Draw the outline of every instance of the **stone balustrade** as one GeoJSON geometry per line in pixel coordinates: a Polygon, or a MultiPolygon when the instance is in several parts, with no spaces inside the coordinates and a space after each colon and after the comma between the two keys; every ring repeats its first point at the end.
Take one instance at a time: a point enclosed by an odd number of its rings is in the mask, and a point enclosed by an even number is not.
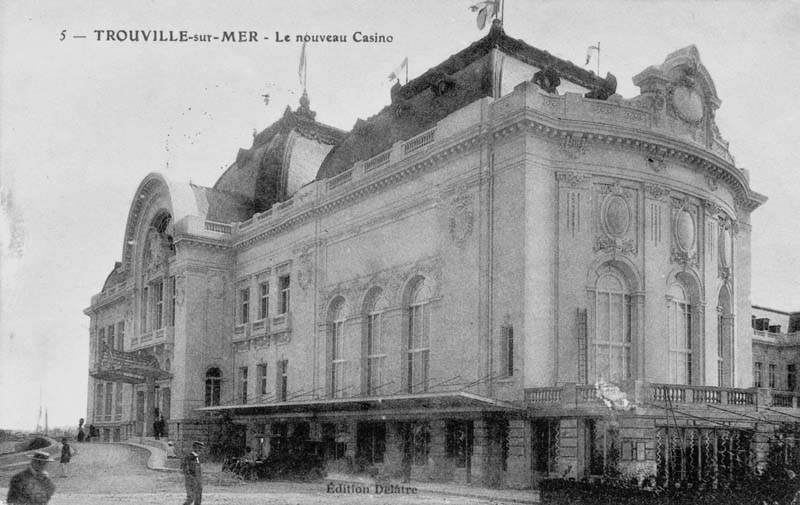
{"type": "MultiPolygon", "coordinates": [[[[762,408],[769,407],[798,408],[800,393],[774,391],[762,388],[735,388],[671,384],[647,383],[640,381],[627,381],[618,387],[630,403],[641,407],[671,405],[711,405],[762,408]]],[[[524,393],[525,403],[532,407],[549,407],[574,408],[582,405],[598,404],[601,400],[597,393],[598,387],[594,385],[582,385],[569,383],[561,386],[526,388],[524,393]]]]}

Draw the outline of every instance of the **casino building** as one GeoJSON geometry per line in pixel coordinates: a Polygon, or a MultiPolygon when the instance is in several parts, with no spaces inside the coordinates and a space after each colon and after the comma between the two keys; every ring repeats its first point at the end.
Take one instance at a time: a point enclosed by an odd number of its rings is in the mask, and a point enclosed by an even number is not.
{"type": "Polygon", "coordinates": [[[487,36],[391,92],[391,104],[346,132],[317,121],[307,96],[244,148],[212,188],[147,175],[131,202],[121,258],[86,311],[91,320],[88,419],[108,441],[151,436],[154,419],[165,418],[169,438],[181,446],[198,437],[219,451],[250,446],[262,457],[301,440],[334,469],[495,486],[528,488],[544,477],[656,476],[664,482],[733,477],[765,462],[774,452],[776,426],[798,405],[793,392],[774,394],[764,385],[754,387],[754,332],[751,321],[750,214],[767,199],[750,188],[747,170],[737,167],[714,120],[721,101],[694,45],[676,51],[632,78],[641,94],[629,99],[617,95],[615,76],[600,77],[505,34],[497,20],[487,36]]]}

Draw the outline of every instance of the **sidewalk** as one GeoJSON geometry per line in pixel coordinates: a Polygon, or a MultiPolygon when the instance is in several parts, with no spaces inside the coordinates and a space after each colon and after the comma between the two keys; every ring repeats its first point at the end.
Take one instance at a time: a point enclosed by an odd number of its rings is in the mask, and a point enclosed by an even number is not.
{"type": "MultiPolygon", "coordinates": [[[[374,495],[380,494],[386,495],[409,494],[410,490],[417,489],[417,494],[430,495],[436,495],[459,496],[486,500],[495,503],[520,503],[524,504],[541,503],[539,490],[495,489],[450,483],[422,482],[414,482],[403,484],[397,481],[380,484],[383,488],[379,494],[375,482],[370,479],[361,479],[338,474],[328,476],[323,483],[346,484],[365,486],[369,486],[374,495]]],[[[177,459],[167,459],[164,444],[154,440],[144,438],[140,444],[133,441],[123,442],[129,445],[148,450],[150,454],[147,463],[147,469],[163,472],[180,472],[177,459]]],[[[306,483],[294,483],[300,487],[307,485],[306,483]]],[[[317,489],[321,484],[317,483],[312,486],[317,489]]]]}

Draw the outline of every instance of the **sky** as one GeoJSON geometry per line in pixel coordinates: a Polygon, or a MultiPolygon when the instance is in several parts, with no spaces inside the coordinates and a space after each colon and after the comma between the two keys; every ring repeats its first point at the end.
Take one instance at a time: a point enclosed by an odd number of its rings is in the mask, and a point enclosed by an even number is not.
{"type": "MultiPolygon", "coordinates": [[[[121,256],[125,224],[135,190],[149,172],[160,172],[168,177],[210,187],[234,159],[239,148],[251,146],[253,135],[280,117],[287,104],[296,107],[301,90],[297,72],[301,45],[293,37],[299,34],[346,35],[347,43],[308,43],[308,95],[320,121],[349,131],[358,118],[368,118],[390,102],[387,76],[407,56],[411,79],[487,33],[477,29],[470,0],[197,1],[5,0],[0,7],[0,428],[33,429],[38,419],[40,391],[52,426],[74,425],[86,412],[89,319],[83,312],[121,256]],[[186,30],[191,34],[218,34],[231,30],[258,31],[260,42],[173,43],[98,41],[95,30],[186,30]],[[352,40],[354,32],[392,36],[391,43],[359,43],[352,40]],[[276,42],[277,36],[291,35],[291,42],[276,42]]],[[[669,52],[695,43],[723,102],[715,118],[739,166],[749,170],[752,188],[770,198],[752,217],[752,302],[782,310],[800,310],[800,217],[797,86],[800,81],[800,3],[796,1],[646,1],[506,0],[504,28],[509,35],[583,66],[588,45],[601,44],[600,73],[612,72],[619,81],[618,93],[629,99],[639,94],[631,78],[648,66],[660,64],[669,52]]]]}

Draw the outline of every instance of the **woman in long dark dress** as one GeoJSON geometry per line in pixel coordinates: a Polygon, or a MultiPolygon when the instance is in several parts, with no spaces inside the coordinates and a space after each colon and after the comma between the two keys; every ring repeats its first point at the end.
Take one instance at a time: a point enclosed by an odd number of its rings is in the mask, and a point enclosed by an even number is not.
{"type": "Polygon", "coordinates": [[[70,461],[73,454],[71,447],[68,443],[67,438],[62,438],[62,444],[60,462],[61,477],[67,477],[67,465],[70,461]]]}

